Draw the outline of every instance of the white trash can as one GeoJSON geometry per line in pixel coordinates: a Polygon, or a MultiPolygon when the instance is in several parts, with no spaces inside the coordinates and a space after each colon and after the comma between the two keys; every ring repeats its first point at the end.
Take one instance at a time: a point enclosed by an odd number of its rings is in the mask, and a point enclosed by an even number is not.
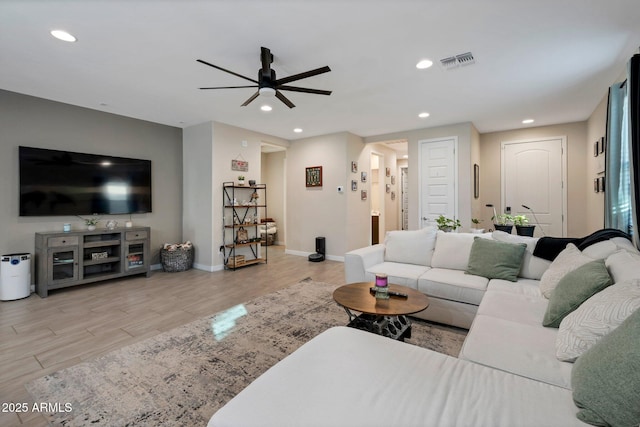
{"type": "Polygon", "coordinates": [[[21,253],[17,254],[7,254],[1,256],[0,269],[0,300],[5,301],[15,300],[25,298],[29,296],[31,292],[31,268],[30,263],[31,255],[27,253],[21,253]]]}

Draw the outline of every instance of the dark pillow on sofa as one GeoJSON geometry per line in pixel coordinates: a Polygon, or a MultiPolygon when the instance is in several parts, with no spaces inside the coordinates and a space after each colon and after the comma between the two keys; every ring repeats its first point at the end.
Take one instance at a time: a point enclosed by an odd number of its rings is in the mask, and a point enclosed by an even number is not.
{"type": "Polygon", "coordinates": [[[600,426],[606,425],[619,426],[640,426],[640,339],[640,310],[635,310],[621,325],[604,337],[577,359],[573,367],[571,378],[574,402],[580,409],[576,415],[581,421],[600,426]]]}
{"type": "Polygon", "coordinates": [[[558,328],[561,322],[565,317],[576,309],[585,301],[598,292],[609,286],[613,283],[605,265],[605,261],[601,259],[589,262],[568,273],[559,281],[557,286],[552,292],[550,296],[548,305],[542,322],[543,326],[558,328]]]}
{"type": "Polygon", "coordinates": [[[466,273],[480,276],[492,279],[502,279],[515,282],[521,267],[527,246],[526,244],[516,244],[501,242],[484,238],[475,237],[474,241],[472,245],[467,268],[466,273]]]}

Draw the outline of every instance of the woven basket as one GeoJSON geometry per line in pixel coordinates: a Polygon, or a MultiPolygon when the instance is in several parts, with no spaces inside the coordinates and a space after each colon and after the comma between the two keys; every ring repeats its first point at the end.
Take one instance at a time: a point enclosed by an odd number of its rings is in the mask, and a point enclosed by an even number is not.
{"type": "Polygon", "coordinates": [[[179,272],[188,270],[193,267],[194,251],[193,246],[189,249],[179,249],[171,251],[161,248],[160,253],[162,267],[164,272],[179,272]]]}

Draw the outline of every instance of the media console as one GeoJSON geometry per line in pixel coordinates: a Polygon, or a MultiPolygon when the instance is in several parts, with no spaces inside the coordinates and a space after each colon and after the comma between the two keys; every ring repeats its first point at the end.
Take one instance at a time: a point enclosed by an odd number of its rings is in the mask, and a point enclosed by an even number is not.
{"type": "Polygon", "coordinates": [[[132,275],[144,274],[148,277],[150,273],[150,227],[133,227],[87,231],[65,232],[44,232],[35,234],[36,268],[36,291],[40,297],[47,298],[49,290],[57,289],[132,275]]]}

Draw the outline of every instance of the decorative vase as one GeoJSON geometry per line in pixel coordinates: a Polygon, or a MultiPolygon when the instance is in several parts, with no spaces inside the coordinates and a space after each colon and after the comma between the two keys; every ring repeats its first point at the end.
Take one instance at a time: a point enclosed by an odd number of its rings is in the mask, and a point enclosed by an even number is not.
{"type": "Polygon", "coordinates": [[[239,186],[244,186],[245,182],[244,180],[239,180],[238,183],[239,186]]]}
{"type": "Polygon", "coordinates": [[[516,229],[517,235],[523,236],[534,237],[535,225],[524,225],[522,226],[516,225],[516,229]]]}
{"type": "Polygon", "coordinates": [[[87,230],[92,231],[94,231],[96,229],[96,225],[88,225],[87,228],[87,230]]]}

